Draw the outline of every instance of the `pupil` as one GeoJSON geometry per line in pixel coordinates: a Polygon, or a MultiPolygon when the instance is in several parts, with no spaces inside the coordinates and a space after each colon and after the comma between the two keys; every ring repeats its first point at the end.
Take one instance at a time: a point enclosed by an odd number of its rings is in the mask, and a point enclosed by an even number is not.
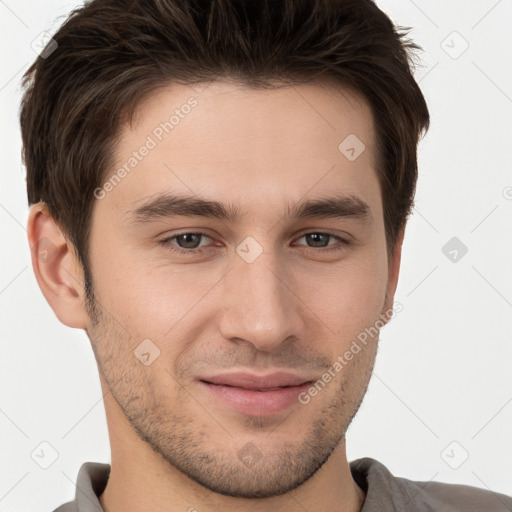
{"type": "Polygon", "coordinates": [[[181,243],[179,243],[180,246],[186,248],[195,248],[194,245],[195,243],[196,245],[198,241],[197,238],[202,235],[199,235],[191,233],[187,233],[179,236],[177,241],[185,241],[185,246],[181,243]]]}
{"type": "Polygon", "coordinates": [[[306,236],[310,237],[310,240],[313,239],[313,246],[316,247],[325,247],[326,245],[327,244],[322,244],[321,238],[324,237],[324,239],[325,243],[330,235],[328,235],[320,233],[312,233],[314,234],[309,234],[306,236]],[[321,244],[317,245],[319,241],[320,243],[321,244]]]}

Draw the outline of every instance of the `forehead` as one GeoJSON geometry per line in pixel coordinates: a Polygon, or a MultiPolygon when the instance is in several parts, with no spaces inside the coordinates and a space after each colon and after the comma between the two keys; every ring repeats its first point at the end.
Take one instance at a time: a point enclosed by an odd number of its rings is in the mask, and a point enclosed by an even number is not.
{"type": "Polygon", "coordinates": [[[303,84],[272,89],[256,88],[221,81],[208,84],[203,88],[174,84],[159,89],[139,104],[131,126],[124,125],[115,153],[115,164],[109,171],[106,178],[111,184],[100,208],[109,207],[123,213],[136,207],[152,196],[162,192],[184,193],[236,204],[244,212],[260,215],[305,197],[335,193],[360,196],[368,203],[380,204],[380,194],[376,172],[376,156],[374,123],[371,109],[362,96],[343,86],[327,82],[303,84]]]}

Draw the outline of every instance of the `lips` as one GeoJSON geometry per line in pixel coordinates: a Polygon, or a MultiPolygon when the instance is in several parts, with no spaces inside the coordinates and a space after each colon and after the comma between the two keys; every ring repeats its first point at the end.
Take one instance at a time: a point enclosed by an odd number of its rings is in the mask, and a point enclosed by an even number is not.
{"type": "Polygon", "coordinates": [[[277,372],[265,375],[259,375],[243,372],[235,372],[218,375],[208,376],[200,379],[201,381],[216,385],[227,386],[256,391],[270,391],[288,387],[299,386],[312,381],[312,379],[302,377],[298,375],[285,372],[277,372]]]}
{"type": "Polygon", "coordinates": [[[261,417],[269,417],[299,404],[298,395],[303,392],[312,384],[313,379],[285,372],[280,372],[264,375],[257,375],[245,372],[235,372],[209,376],[199,379],[200,389],[206,393],[208,402],[213,399],[214,406],[226,407],[240,414],[261,417]]]}

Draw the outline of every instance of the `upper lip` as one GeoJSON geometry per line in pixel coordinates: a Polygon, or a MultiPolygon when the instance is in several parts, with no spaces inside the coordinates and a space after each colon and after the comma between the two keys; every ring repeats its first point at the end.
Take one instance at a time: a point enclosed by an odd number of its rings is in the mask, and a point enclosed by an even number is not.
{"type": "Polygon", "coordinates": [[[311,381],[311,379],[305,378],[298,375],[285,372],[280,372],[264,375],[259,375],[243,372],[235,372],[233,373],[228,373],[201,378],[200,380],[211,383],[249,389],[260,389],[275,388],[289,386],[297,386],[311,381]]]}

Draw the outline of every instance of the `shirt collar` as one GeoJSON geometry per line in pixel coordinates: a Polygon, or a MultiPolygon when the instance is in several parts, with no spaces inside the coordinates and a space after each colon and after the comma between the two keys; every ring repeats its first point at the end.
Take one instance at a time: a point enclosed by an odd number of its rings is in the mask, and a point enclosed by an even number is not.
{"type": "Polygon", "coordinates": [[[111,465],[107,464],[95,462],[85,462],[81,467],[78,474],[77,481],[75,499],[78,512],[104,512],[99,500],[99,497],[105,488],[110,474],[111,465]]]}

